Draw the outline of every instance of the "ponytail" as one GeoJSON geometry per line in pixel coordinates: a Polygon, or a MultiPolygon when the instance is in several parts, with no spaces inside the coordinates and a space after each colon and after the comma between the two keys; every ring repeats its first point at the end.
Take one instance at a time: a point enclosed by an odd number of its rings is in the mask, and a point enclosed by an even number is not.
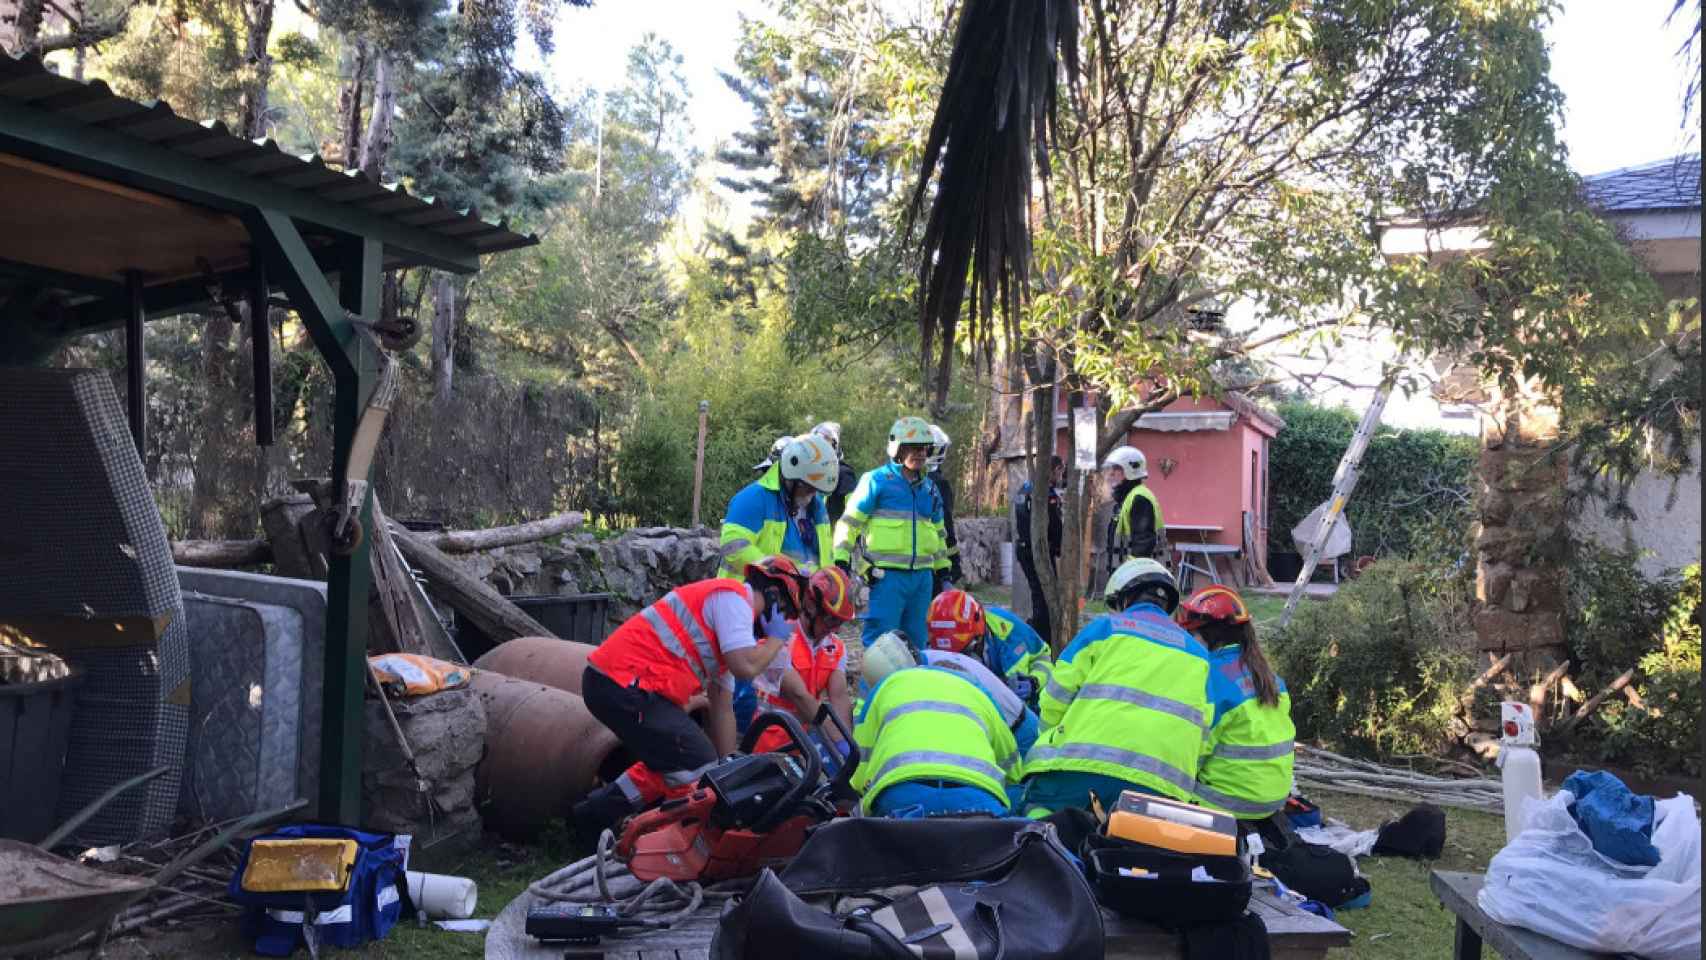
{"type": "Polygon", "coordinates": [[[1259,641],[1253,623],[1248,622],[1240,625],[1211,621],[1202,625],[1198,631],[1211,650],[1234,644],[1240,645],[1240,662],[1250,676],[1258,699],[1265,707],[1278,705],[1278,681],[1259,641]]]}

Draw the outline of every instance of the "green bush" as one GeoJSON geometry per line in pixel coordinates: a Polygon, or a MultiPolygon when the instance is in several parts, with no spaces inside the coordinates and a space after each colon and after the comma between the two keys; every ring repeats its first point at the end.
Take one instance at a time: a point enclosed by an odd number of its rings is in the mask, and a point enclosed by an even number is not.
{"type": "MultiPolygon", "coordinates": [[[[732,496],[758,476],[751,468],[763,458],[778,435],[802,433],[819,421],[841,422],[843,454],[858,474],[884,463],[888,428],[899,415],[924,415],[917,361],[880,354],[865,363],[839,364],[825,351],[802,351],[790,345],[782,329],[779,300],[758,308],[758,317],[702,312],[678,348],[658,365],[649,396],[638,404],[633,423],[624,431],[616,461],[617,512],[639,523],[684,525],[690,521],[698,402],[710,401],[701,523],[718,525],[732,496]]],[[[942,419],[941,424],[955,440],[948,466],[950,477],[969,457],[977,424],[975,412],[942,419]]]]}
{"type": "MultiPolygon", "coordinates": [[[[1466,532],[1472,519],[1471,482],[1480,447],[1476,439],[1435,430],[1398,430],[1384,426],[1377,431],[1363,459],[1361,477],[1345,511],[1354,536],[1353,554],[1455,560],[1467,550],[1466,532]]],[[[1269,466],[1272,528],[1277,549],[1290,549],[1290,530],[1330,496],[1334,475],[1359,421],[1360,412],[1343,407],[1326,407],[1300,401],[1282,403],[1278,411],[1287,423],[1272,443],[1269,466]]]]}
{"type": "Polygon", "coordinates": [[[1578,687],[1590,696],[1632,666],[1638,670],[1633,686],[1641,705],[1612,697],[1574,736],[1574,744],[1587,749],[1602,762],[1630,765],[1645,773],[1699,775],[1702,768],[1698,737],[1702,710],[1701,673],[1701,565],[1691,565],[1678,576],[1642,577],[1633,555],[1590,546],[1578,547],[1571,568],[1568,590],[1567,634],[1578,687]]]}
{"type": "Polygon", "coordinates": [[[1345,583],[1328,602],[1304,602],[1288,627],[1270,639],[1272,657],[1292,696],[1292,712],[1299,738],[1318,740],[1351,752],[1372,755],[1439,753],[1450,745],[1459,696],[1475,673],[1468,586],[1463,577],[1434,564],[1392,559],[1380,561],[1355,580],[1345,583]]]}

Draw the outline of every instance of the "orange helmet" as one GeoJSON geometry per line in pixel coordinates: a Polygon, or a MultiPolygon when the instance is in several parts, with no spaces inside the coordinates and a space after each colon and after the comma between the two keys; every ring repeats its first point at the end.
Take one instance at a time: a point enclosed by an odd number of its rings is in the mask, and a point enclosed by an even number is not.
{"type": "Polygon", "coordinates": [[[843,622],[852,620],[856,613],[850,581],[847,574],[838,567],[830,566],[813,573],[808,582],[807,593],[815,603],[819,615],[843,622]]]}
{"type": "Polygon", "coordinates": [[[1196,629],[1210,622],[1220,622],[1235,625],[1250,623],[1251,617],[1245,604],[1235,591],[1223,585],[1212,585],[1198,590],[1180,604],[1176,614],[1177,622],[1187,629],[1196,629]]]}
{"type": "Polygon", "coordinates": [[[783,592],[778,599],[784,604],[784,613],[791,619],[797,618],[803,609],[803,596],[807,581],[805,576],[791,559],[782,555],[772,555],[747,565],[742,572],[746,580],[757,591],[761,591],[773,584],[783,592]]]}
{"type": "Polygon", "coordinates": [[[968,592],[956,589],[945,591],[933,599],[928,612],[929,647],[954,652],[962,652],[969,646],[984,636],[986,627],[985,613],[979,601],[968,592]]]}

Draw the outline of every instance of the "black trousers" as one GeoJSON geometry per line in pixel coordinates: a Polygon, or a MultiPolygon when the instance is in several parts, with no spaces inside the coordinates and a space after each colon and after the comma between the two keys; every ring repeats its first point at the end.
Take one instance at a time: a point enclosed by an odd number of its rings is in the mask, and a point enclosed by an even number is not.
{"type": "MultiPolygon", "coordinates": [[[[1052,636],[1047,598],[1040,584],[1029,544],[1017,544],[1015,552],[1028,584],[1031,602],[1031,614],[1027,621],[1039,634],[1045,643],[1052,648],[1052,636]]],[[[1051,569],[1054,569],[1054,558],[1051,556],[1051,569]]]]}
{"type": "Polygon", "coordinates": [[[713,744],[687,712],[666,698],[635,685],[623,687],[590,664],[583,674],[582,697],[590,712],[616,735],[632,756],[658,773],[700,769],[720,759],[713,744]]]}

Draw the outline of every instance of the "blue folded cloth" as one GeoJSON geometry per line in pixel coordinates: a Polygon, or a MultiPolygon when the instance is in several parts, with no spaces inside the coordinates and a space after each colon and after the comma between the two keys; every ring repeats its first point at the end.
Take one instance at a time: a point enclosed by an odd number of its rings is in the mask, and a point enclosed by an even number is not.
{"type": "Polygon", "coordinates": [[[1576,771],[1561,786],[1572,794],[1574,801],[1568,809],[1597,852],[1615,861],[1634,866],[1656,866],[1660,861],[1660,854],[1650,841],[1654,824],[1655,802],[1652,796],[1634,794],[1616,775],[1603,771],[1586,772],[1576,771]]]}

